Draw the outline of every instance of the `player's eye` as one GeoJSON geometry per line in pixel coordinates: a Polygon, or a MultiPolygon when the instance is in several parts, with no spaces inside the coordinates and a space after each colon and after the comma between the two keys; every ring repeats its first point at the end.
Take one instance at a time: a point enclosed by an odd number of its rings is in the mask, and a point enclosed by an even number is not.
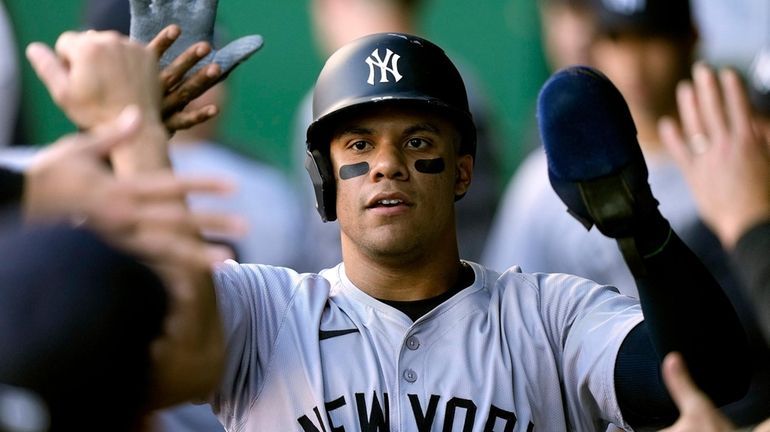
{"type": "Polygon", "coordinates": [[[406,145],[408,148],[413,149],[423,150],[428,148],[431,144],[426,140],[422,138],[411,138],[407,141],[406,145]]]}
{"type": "Polygon", "coordinates": [[[359,140],[351,143],[348,148],[349,148],[355,151],[364,151],[370,148],[371,146],[372,145],[368,142],[363,140],[359,140]]]}

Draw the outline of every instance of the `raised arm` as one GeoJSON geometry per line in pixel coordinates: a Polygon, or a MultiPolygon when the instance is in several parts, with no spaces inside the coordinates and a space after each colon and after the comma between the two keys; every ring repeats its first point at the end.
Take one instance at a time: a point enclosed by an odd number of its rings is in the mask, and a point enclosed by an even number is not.
{"type": "Polygon", "coordinates": [[[625,419],[633,426],[654,426],[672,421],[677,413],[659,378],[660,362],[669,351],[680,351],[691,367],[695,380],[719,405],[736,400],[745,395],[750,376],[747,338],[734,308],[708,270],[671,229],[668,222],[659,211],[647,181],[647,169],[636,138],[636,130],[625,101],[609,80],[597,71],[582,66],[560,71],[546,83],[540,95],[538,110],[541,133],[548,158],[549,175],[554,189],[567,206],[569,212],[588,228],[594,225],[605,235],[615,239],[636,281],[645,321],[630,332],[621,346],[616,362],[615,379],[618,402],[625,419]]]}
{"type": "Polygon", "coordinates": [[[770,307],[770,262],[767,252],[770,241],[770,145],[754,121],[759,114],[754,113],[749,103],[746,91],[740,78],[734,70],[724,69],[717,74],[703,63],[694,67],[693,82],[683,82],[678,86],[677,99],[682,125],[670,118],[660,121],[660,131],[664,142],[683,173],[692,191],[702,218],[717,235],[725,249],[732,252],[735,266],[758,309],[757,316],[763,323],[765,337],[770,341],[770,319],[767,312],[770,307]]]}
{"type": "MultiPolygon", "coordinates": [[[[119,178],[170,173],[166,147],[166,131],[160,116],[160,87],[155,56],[142,46],[114,33],[87,32],[83,33],[64,33],[57,42],[55,53],[39,43],[28,48],[28,57],[60,107],[79,124],[96,133],[128,106],[135,105],[141,114],[140,127],[131,140],[113,151],[112,163],[119,178]]],[[[155,405],[165,405],[184,400],[205,397],[218,381],[223,357],[223,343],[214,297],[210,266],[205,246],[196,227],[190,224],[137,226],[133,234],[144,241],[138,243],[139,252],[162,277],[171,294],[172,301],[163,336],[153,343],[154,373],[153,397],[155,405]]],[[[183,193],[177,193],[164,202],[171,213],[188,214],[183,193]]]]}

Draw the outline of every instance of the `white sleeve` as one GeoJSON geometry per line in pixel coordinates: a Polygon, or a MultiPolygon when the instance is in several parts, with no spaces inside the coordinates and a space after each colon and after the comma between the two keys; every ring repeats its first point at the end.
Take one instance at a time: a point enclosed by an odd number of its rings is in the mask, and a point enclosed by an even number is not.
{"type": "Polygon", "coordinates": [[[643,318],[638,301],[618,293],[614,287],[602,286],[583,278],[561,274],[538,274],[543,299],[541,311],[555,350],[561,354],[557,360],[565,392],[566,406],[570,416],[577,424],[571,425],[577,430],[590,430],[596,427],[595,419],[599,418],[628,430],[630,426],[622,418],[615,391],[614,376],[615,363],[619,349],[626,336],[643,318]]]}
{"type": "Polygon", "coordinates": [[[10,142],[13,137],[13,133],[20,102],[20,90],[21,78],[15,39],[13,34],[12,23],[3,2],[0,2],[0,96],[2,100],[0,107],[0,147],[6,147],[10,144],[19,144],[10,142]]]}
{"type": "Polygon", "coordinates": [[[259,393],[266,369],[272,356],[272,350],[282,322],[290,305],[297,286],[302,276],[289,269],[264,265],[240,264],[228,260],[214,275],[218,310],[224,333],[226,354],[223,376],[218,389],[211,399],[212,407],[229,431],[248,409],[259,393]]]}

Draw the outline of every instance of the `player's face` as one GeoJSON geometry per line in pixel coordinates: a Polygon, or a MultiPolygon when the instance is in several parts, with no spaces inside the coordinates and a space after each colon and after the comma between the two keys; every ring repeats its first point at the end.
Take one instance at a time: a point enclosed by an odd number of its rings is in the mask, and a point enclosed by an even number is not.
{"type": "Polygon", "coordinates": [[[368,110],[347,118],[334,134],[330,148],[332,163],[337,181],[337,214],[342,233],[343,255],[350,246],[371,257],[407,259],[423,253],[435,253],[435,248],[442,245],[456,244],[454,206],[455,196],[465,193],[470,183],[473,159],[468,155],[458,156],[460,138],[456,128],[443,117],[420,110],[386,105],[368,110]]]}
{"type": "Polygon", "coordinates": [[[691,57],[691,46],[688,40],[644,35],[622,34],[602,35],[597,38],[592,48],[592,56],[595,66],[606,74],[622,93],[637,121],[639,116],[643,115],[656,121],[659,116],[671,113],[675,108],[675,89],[678,81],[688,76],[691,57]]]}
{"type": "Polygon", "coordinates": [[[590,47],[595,34],[595,23],[592,15],[587,9],[567,4],[556,3],[541,6],[542,35],[546,54],[552,70],[557,70],[567,66],[579,64],[590,65],[590,47]]]}

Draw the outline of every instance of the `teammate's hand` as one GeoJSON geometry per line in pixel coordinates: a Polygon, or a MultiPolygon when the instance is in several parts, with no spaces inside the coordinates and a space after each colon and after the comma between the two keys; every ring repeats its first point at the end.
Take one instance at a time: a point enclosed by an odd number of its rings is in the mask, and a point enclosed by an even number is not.
{"type": "Polygon", "coordinates": [[[24,217],[30,223],[70,220],[85,224],[100,233],[111,243],[147,258],[152,258],[167,252],[169,236],[181,229],[194,232],[207,231],[225,235],[236,236],[243,233],[243,221],[230,215],[207,213],[191,213],[181,204],[188,193],[227,193],[231,188],[229,184],[215,179],[178,178],[169,172],[159,172],[134,177],[116,178],[105,163],[109,153],[117,147],[133,138],[139,129],[140,117],[136,107],[131,107],[97,133],[86,133],[64,137],[39,153],[25,173],[25,192],[23,198],[24,217]]]}
{"type": "Polygon", "coordinates": [[[671,118],[662,119],[659,125],[661,138],[680,167],[692,190],[703,219],[716,233],[726,248],[732,248],[742,233],[755,223],[770,218],[770,148],[753,126],[751,109],[742,83],[736,71],[727,69],[720,71],[718,81],[714,72],[704,64],[695,64],[693,72],[694,82],[681,82],[677,90],[677,96],[681,127],[671,118]]]}
{"type": "Polygon", "coordinates": [[[44,44],[34,42],[28,46],[26,54],[35,71],[47,88],[55,102],[78,127],[88,130],[96,125],[112,121],[127,105],[136,105],[144,117],[146,125],[148,121],[160,121],[160,87],[155,57],[141,45],[121,36],[115,32],[103,32],[89,31],[84,33],[66,32],[58,38],[54,52],[44,44]]]}
{"type": "MultiPolygon", "coordinates": [[[[184,26],[180,38],[167,49],[160,58],[161,67],[165,68],[184,51],[193,44],[204,41],[213,46],[213,36],[218,0],[130,0],[131,14],[130,34],[132,39],[147,43],[170,24],[180,24],[184,26]]],[[[239,64],[247,59],[262,46],[262,37],[258,35],[249,35],[232,42],[220,49],[212,50],[187,73],[192,74],[202,67],[211,63],[217,63],[221,68],[223,79],[239,64]]]]}
{"type": "Polygon", "coordinates": [[[671,396],[680,411],[680,418],[670,427],[661,432],[725,432],[734,430],[733,426],[716,408],[706,396],[697,387],[692,380],[688,372],[683,359],[679,353],[671,352],[665,358],[663,364],[663,378],[671,396]]]}
{"type": "MultiPolygon", "coordinates": [[[[208,105],[192,109],[187,109],[188,103],[196,98],[220,81],[222,75],[220,66],[216,63],[211,63],[199,68],[195,73],[186,75],[188,71],[211,52],[211,45],[205,41],[192,44],[170,63],[161,70],[160,79],[162,88],[161,115],[167,130],[172,134],[177,130],[186,129],[203,122],[215,116],[219,111],[216,105],[208,105]]],[[[179,38],[181,29],[175,23],[164,28],[153,40],[148,43],[147,47],[157,58],[161,58],[171,45],[179,38]]]]}

